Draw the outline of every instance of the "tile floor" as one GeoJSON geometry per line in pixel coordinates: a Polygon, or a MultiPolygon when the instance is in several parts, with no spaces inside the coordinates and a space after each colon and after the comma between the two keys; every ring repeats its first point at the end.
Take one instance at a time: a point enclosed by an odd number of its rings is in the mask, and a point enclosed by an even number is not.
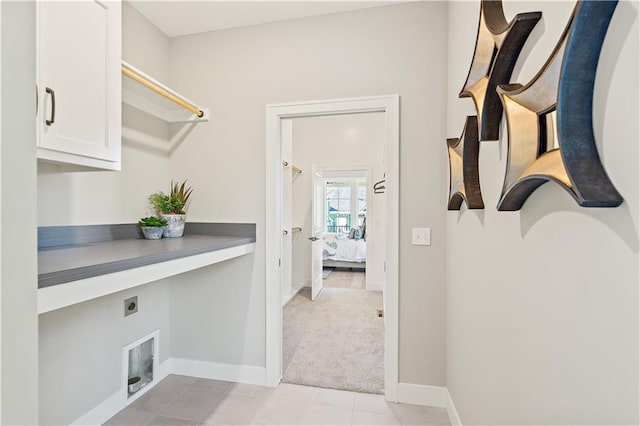
{"type": "Polygon", "coordinates": [[[170,375],[148,392],[108,421],[106,425],[450,425],[445,409],[385,402],[383,396],[287,384],[282,384],[275,388],[195,378],[184,376],[170,375]]]}

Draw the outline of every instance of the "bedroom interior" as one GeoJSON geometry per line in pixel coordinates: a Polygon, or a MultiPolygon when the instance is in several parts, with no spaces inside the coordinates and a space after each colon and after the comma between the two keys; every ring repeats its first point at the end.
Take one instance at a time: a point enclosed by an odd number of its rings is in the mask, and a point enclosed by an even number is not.
{"type": "Polygon", "coordinates": [[[366,250],[367,188],[368,182],[366,176],[360,176],[368,172],[353,170],[337,170],[327,167],[324,171],[324,175],[339,173],[345,177],[323,177],[323,196],[325,231],[322,238],[323,276],[326,280],[329,273],[336,269],[356,270],[362,272],[366,271],[366,250]]]}

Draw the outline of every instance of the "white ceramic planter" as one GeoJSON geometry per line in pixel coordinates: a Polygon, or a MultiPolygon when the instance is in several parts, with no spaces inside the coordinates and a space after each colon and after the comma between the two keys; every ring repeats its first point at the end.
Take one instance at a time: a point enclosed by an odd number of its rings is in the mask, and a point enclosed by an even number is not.
{"type": "Polygon", "coordinates": [[[145,238],[146,239],[150,240],[154,240],[161,239],[165,228],[163,227],[141,227],[141,229],[145,238]]]}
{"type": "Polygon", "coordinates": [[[164,228],[163,237],[168,238],[175,238],[183,236],[186,218],[186,215],[166,214],[162,214],[161,217],[167,220],[168,225],[164,228]]]}

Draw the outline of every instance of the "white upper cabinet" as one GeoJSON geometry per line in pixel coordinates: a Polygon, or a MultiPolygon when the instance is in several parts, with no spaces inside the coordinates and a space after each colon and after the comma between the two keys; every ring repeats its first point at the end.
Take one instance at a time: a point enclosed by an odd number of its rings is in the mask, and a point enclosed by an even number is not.
{"type": "Polygon", "coordinates": [[[50,162],[83,166],[100,169],[120,170],[121,144],[121,3],[117,1],[106,1],[82,0],[78,1],[41,1],[37,2],[38,122],[38,158],[50,162]]]}

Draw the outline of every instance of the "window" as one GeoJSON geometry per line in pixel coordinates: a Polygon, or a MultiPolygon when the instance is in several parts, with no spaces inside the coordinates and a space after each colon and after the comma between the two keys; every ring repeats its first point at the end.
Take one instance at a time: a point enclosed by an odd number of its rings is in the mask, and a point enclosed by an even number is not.
{"type": "Polygon", "coordinates": [[[362,179],[349,178],[351,179],[330,180],[325,183],[326,205],[325,215],[326,219],[325,228],[325,232],[334,234],[341,233],[347,233],[353,227],[361,226],[364,222],[366,215],[366,180],[362,179]]]}

